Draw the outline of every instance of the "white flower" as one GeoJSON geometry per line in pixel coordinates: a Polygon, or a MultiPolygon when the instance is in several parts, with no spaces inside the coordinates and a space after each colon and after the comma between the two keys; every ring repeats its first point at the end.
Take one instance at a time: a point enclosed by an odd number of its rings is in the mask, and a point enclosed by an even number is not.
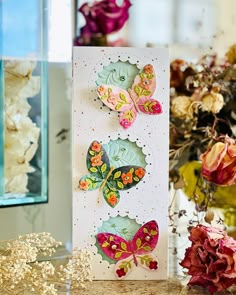
{"type": "Polygon", "coordinates": [[[201,109],[204,111],[215,113],[215,114],[220,112],[220,111],[224,105],[224,100],[223,96],[220,93],[212,92],[203,97],[202,100],[201,109]]]}

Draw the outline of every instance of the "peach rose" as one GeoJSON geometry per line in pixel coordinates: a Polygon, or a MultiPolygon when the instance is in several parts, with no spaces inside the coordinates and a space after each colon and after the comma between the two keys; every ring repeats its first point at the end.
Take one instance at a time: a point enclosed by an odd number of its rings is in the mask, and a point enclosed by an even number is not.
{"type": "Polygon", "coordinates": [[[205,179],[218,185],[232,185],[236,184],[236,144],[234,140],[228,137],[225,139],[225,143],[221,142],[218,142],[215,144],[203,154],[202,154],[200,158],[202,161],[202,175],[205,179]]]}

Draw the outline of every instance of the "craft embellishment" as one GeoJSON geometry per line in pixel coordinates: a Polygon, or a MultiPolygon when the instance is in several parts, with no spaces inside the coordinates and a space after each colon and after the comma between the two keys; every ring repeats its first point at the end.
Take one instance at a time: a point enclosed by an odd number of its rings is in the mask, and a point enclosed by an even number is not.
{"type": "MultiPolygon", "coordinates": [[[[156,115],[162,113],[162,109],[161,105],[157,100],[152,97],[156,88],[156,77],[154,69],[151,64],[146,64],[140,73],[138,73],[134,79],[132,86],[127,90],[117,86],[112,85],[102,84],[97,87],[97,94],[104,104],[114,111],[120,112],[119,121],[120,125],[125,129],[129,128],[134,122],[136,118],[137,114],[141,112],[150,115],[156,115]]],[[[121,75],[120,79],[125,79],[125,77],[121,75]]],[[[117,71],[114,68],[113,71],[117,71]]]]}
{"type": "Polygon", "coordinates": [[[97,241],[100,247],[104,254],[113,260],[117,261],[115,265],[115,274],[118,280],[126,277],[135,267],[140,266],[148,270],[154,271],[158,271],[158,262],[156,257],[152,253],[156,246],[158,241],[159,234],[158,225],[156,221],[152,220],[143,225],[136,233],[132,239],[128,241],[117,235],[105,232],[97,234],[97,241]]]}
{"type": "Polygon", "coordinates": [[[90,146],[88,150],[86,162],[88,170],[90,174],[84,176],[80,179],[79,184],[79,188],[83,190],[88,191],[94,190],[98,188],[103,194],[105,200],[109,206],[114,207],[117,205],[120,199],[120,195],[119,191],[123,190],[127,190],[133,187],[141,181],[144,176],[146,172],[144,168],[139,166],[131,165],[122,166],[117,168],[110,165],[110,161],[107,153],[103,146],[97,141],[93,141],[90,146]]]}

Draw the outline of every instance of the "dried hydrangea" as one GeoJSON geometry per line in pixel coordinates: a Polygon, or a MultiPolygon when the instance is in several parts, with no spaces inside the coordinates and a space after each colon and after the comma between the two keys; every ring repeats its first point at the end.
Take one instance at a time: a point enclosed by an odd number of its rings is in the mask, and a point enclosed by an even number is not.
{"type": "Polygon", "coordinates": [[[5,82],[5,94],[4,98],[5,120],[5,136],[4,155],[5,169],[4,173],[5,179],[5,192],[16,193],[23,193],[27,192],[28,177],[27,174],[34,171],[33,167],[31,167],[30,162],[37,150],[40,130],[28,115],[31,107],[27,100],[31,97],[33,97],[39,93],[40,89],[40,77],[31,75],[36,66],[36,62],[26,61],[6,61],[4,66],[5,82]]]}

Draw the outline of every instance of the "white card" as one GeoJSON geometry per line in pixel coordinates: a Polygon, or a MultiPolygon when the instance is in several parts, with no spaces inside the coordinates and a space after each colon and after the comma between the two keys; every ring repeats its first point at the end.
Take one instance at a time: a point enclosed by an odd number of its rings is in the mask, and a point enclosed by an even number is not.
{"type": "Polygon", "coordinates": [[[72,155],[73,171],[73,246],[92,251],[92,278],[99,280],[114,280],[118,279],[139,280],[159,280],[167,278],[168,226],[168,199],[169,101],[169,69],[168,50],[161,48],[150,49],[91,47],[74,47],[73,52],[73,102],[72,119],[73,131],[72,135],[73,147],[72,155]]]}

